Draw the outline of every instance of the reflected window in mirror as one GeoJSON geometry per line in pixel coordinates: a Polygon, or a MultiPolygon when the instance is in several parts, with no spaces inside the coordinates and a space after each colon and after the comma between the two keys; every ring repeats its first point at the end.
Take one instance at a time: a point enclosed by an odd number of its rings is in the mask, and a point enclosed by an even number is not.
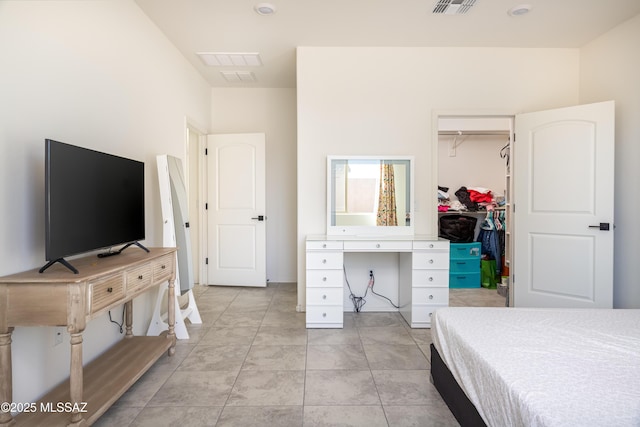
{"type": "Polygon", "coordinates": [[[328,212],[327,234],[350,235],[395,235],[399,234],[408,235],[413,234],[412,204],[413,200],[413,157],[348,157],[328,156],[327,206],[328,212]]]}

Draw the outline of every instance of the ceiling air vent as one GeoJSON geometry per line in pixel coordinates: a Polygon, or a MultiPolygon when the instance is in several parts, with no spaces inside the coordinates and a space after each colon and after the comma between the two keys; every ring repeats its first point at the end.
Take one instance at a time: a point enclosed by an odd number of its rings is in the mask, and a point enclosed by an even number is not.
{"type": "Polygon", "coordinates": [[[433,10],[433,14],[448,14],[450,15],[463,14],[467,13],[476,2],[476,0],[438,0],[438,1],[433,10]]]}

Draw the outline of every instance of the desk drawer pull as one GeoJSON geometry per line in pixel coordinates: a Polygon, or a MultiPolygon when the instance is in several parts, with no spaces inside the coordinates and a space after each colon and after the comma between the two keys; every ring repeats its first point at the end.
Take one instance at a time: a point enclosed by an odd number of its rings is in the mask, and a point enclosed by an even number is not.
{"type": "Polygon", "coordinates": [[[166,265],[162,264],[164,265],[161,265],[161,269],[166,269],[166,265]]]}
{"type": "Polygon", "coordinates": [[[434,262],[434,260],[433,259],[429,259],[428,263],[431,264],[435,263],[434,262]]]}
{"type": "Polygon", "coordinates": [[[380,244],[378,242],[376,245],[376,248],[380,248],[380,244]]]}
{"type": "Polygon", "coordinates": [[[326,294],[325,296],[324,294],[322,297],[323,300],[326,300],[327,298],[326,294]]]}
{"type": "Polygon", "coordinates": [[[433,295],[429,295],[428,298],[430,300],[431,300],[435,297],[433,295]]]}
{"type": "Polygon", "coordinates": [[[324,258],[322,261],[323,264],[326,264],[327,262],[326,258],[325,260],[324,258]]]}
{"type": "Polygon", "coordinates": [[[433,282],[434,278],[433,277],[429,277],[428,280],[429,282],[433,282]]]}
{"type": "Polygon", "coordinates": [[[108,293],[112,293],[113,292],[113,288],[112,287],[108,287],[107,290],[108,293]]]}
{"type": "Polygon", "coordinates": [[[327,314],[326,313],[322,313],[322,316],[323,318],[327,316],[327,314]]]}
{"type": "Polygon", "coordinates": [[[138,278],[139,280],[143,280],[143,275],[139,275],[138,278]]]}

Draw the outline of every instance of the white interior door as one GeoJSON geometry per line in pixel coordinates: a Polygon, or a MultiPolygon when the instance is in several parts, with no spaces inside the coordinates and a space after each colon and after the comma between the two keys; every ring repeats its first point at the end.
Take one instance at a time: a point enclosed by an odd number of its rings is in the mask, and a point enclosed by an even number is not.
{"type": "Polygon", "coordinates": [[[513,146],[515,223],[514,228],[515,257],[513,291],[515,307],[561,307],[612,308],[613,294],[614,142],[614,101],[525,114],[516,116],[516,140],[513,146]]]}
{"type": "Polygon", "coordinates": [[[208,284],[219,285],[266,286],[265,170],[265,134],[221,134],[208,136],[207,140],[208,189],[208,284]]]}

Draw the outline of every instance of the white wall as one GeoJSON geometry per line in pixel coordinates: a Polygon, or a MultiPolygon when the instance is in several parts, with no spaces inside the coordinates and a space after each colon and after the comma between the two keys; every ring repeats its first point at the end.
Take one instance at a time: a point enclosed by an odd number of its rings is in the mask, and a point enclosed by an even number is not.
{"type": "Polygon", "coordinates": [[[212,93],[212,111],[211,115],[212,133],[236,133],[257,132],[266,133],[266,189],[267,279],[271,282],[296,282],[296,90],[288,88],[277,89],[241,88],[213,88],[212,93]]]}
{"type": "MultiPolygon", "coordinates": [[[[128,0],[64,1],[3,1],[0,5],[0,51],[2,55],[0,74],[0,167],[3,177],[0,184],[0,276],[41,266],[45,263],[44,241],[44,139],[49,138],[138,160],[145,162],[146,246],[162,245],[161,218],[155,160],[157,153],[184,157],[185,117],[189,117],[200,123],[208,124],[210,119],[210,87],[133,2],[128,0]]],[[[18,328],[13,332],[13,400],[18,402],[32,401],[69,375],[68,335],[63,345],[52,348],[53,328],[18,328]]],[[[105,315],[89,323],[84,338],[84,361],[89,361],[122,337],[105,315]]],[[[134,302],[134,334],[145,334],[156,295],[144,295],[134,302]]],[[[114,319],[121,320],[122,311],[113,310],[114,319]]]]}
{"type": "Polygon", "coordinates": [[[437,156],[437,144],[430,143],[433,136],[432,121],[435,110],[488,110],[514,113],[573,105],[578,103],[579,54],[578,49],[447,48],[340,48],[300,47],[297,51],[298,139],[298,305],[304,307],[305,287],[304,238],[309,234],[325,233],[326,197],[326,155],[414,155],[416,160],[416,234],[434,234],[436,230],[435,212],[437,177],[432,166],[437,156]]]}
{"type": "Polygon", "coordinates": [[[638,167],[640,159],[640,56],[637,51],[640,44],[640,14],[584,46],[580,51],[580,103],[587,103],[611,100],[616,101],[615,213],[614,294],[614,307],[623,308],[640,308],[640,287],[637,282],[640,277],[640,264],[638,260],[638,239],[640,235],[640,222],[637,217],[640,210],[640,171],[638,167]]]}
{"type": "Polygon", "coordinates": [[[500,151],[508,142],[508,136],[476,135],[466,135],[460,136],[440,135],[438,142],[438,185],[448,187],[450,200],[457,200],[455,193],[461,187],[482,187],[490,189],[494,195],[505,195],[505,177],[506,171],[505,160],[500,157],[500,151]],[[454,142],[456,146],[454,156],[450,155],[450,149],[454,142]]]}

